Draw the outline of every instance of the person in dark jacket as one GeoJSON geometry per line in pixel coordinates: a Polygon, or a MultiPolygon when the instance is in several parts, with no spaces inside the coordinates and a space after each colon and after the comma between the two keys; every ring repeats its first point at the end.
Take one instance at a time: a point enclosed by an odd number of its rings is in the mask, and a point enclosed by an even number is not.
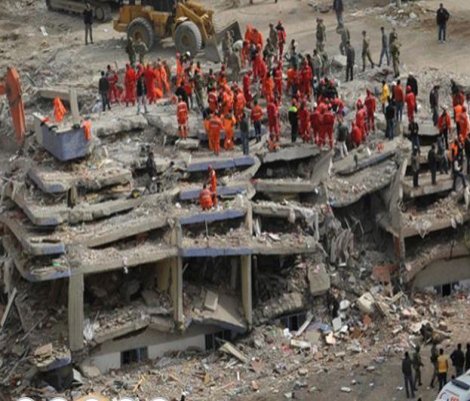
{"type": "Polygon", "coordinates": [[[404,377],[405,387],[407,398],[414,398],[415,394],[414,393],[413,376],[412,373],[412,362],[411,360],[408,352],[405,352],[405,355],[403,360],[402,361],[402,372],[404,377]]]}
{"type": "Polygon", "coordinates": [[[333,0],[333,9],[334,9],[336,14],[337,20],[339,26],[343,26],[344,22],[343,21],[343,13],[344,9],[343,0],[333,0]]]}
{"type": "Polygon", "coordinates": [[[249,122],[245,112],[244,114],[244,111],[239,122],[239,126],[241,133],[241,139],[243,152],[244,156],[249,154],[249,122]]]}
{"type": "Polygon", "coordinates": [[[444,43],[446,40],[446,26],[450,16],[449,12],[445,9],[442,3],[441,3],[439,8],[436,13],[436,22],[438,26],[438,39],[440,43],[444,43]]]}
{"type": "Polygon", "coordinates": [[[394,128],[395,118],[395,103],[389,96],[388,103],[388,104],[385,109],[386,129],[385,136],[390,140],[394,139],[394,134],[395,126],[394,128]]]}
{"type": "Polygon", "coordinates": [[[355,61],[355,51],[350,42],[347,42],[346,51],[346,58],[347,62],[346,69],[346,82],[349,80],[353,81],[353,73],[355,61]]]}
{"type": "Polygon", "coordinates": [[[288,119],[291,126],[291,139],[292,143],[296,142],[298,134],[298,129],[299,125],[298,118],[298,110],[294,100],[288,110],[288,119]]]}
{"type": "Polygon", "coordinates": [[[107,78],[104,71],[101,71],[101,77],[99,81],[99,92],[101,97],[102,103],[102,105],[103,113],[106,109],[106,105],[108,108],[108,110],[111,110],[110,105],[109,99],[108,95],[110,86],[107,78]]]}
{"type": "Polygon", "coordinates": [[[85,44],[88,45],[88,40],[89,38],[92,45],[93,43],[92,25],[93,23],[93,11],[89,2],[88,3],[87,1],[85,10],[83,12],[83,16],[85,28],[85,44]]]}
{"type": "Polygon", "coordinates": [[[429,100],[432,113],[432,117],[434,126],[437,126],[439,115],[439,91],[440,87],[439,85],[435,85],[431,91],[430,93],[429,100]]]}
{"type": "Polygon", "coordinates": [[[175,96],[178,98],[181,97],[181,99],[187,104],[188,110],[189,108],[189,100],[188,95],[184,87],[183,83],[181,83],[181,85],[177,88],[175,92],[175,96]]]}
{"type": "Polygon", "coordinates": [[[444,142],[442,136],[439,136],[437,140],[437,158],[439,169],[440,174],[444,174],[442,173],[448,174],[449,170],[449,165],[444,142]]]}
{"type": "Polygon", "coordinates": [[[409,129],[409,131],[410,139],[412,144],[412,148],[417,148],[419,153],[420,151],[420,147],[419,130],[419,126],[417,122],[415,121],[410,122],[408,129],[409,129]]]}
{"type": "Polygon", "coordinates": [[[137,99],[137,114],[140,114],[141,105],[143,105],[146,114],[148,112],[146,100],[146,88],[143,75],[141,75],[137,81],[136,89],[137,99]]]}
{"type": "Polygon", "coordinates": [[[348,152],[346,144],[347,137],[349,132],[347,126],[341,121],[340,121],[337,126],[336,130],[337,134],[337,145],[339,149],[341,158],[348,156],[348,152]]]}
{"type": "Polygon", "coordinates": [[[463,171],[463,157],[462,153],[459,153],[452,162],[453,184],[452,190],[456,192],[457,184],[457,179],[461,179],[464,188],[466,188],[466,181],[462,171],[463,171]]]}
{"type": "Polygon", "coordinates": [[[411,167],[413,175],[413,187],[415,188],[419,187],[419,176],[420,166],[419,153],[418,148],[414,147],[411,159],[411,167]]]}
{"type": "Polygon", "coordinates": [[[437,158],[435,148],[435,144],[432,144],[427,157],[428,164],[431,174],[432,185],[436,185],[437,162],[437,158]]]}
{"type": "Polygon", "coordinates": [[[458,343],[456,351],[455,349],[450,356],[450,358],[456,371],[456,377],[458,377],[462,375],[464,370],[465,362],[465,356],[463,351],[462,350],[462,345],[458,343]]]}
{"type": "Polygon", "coordinates": [[[418,103],[417,98],[418,100],[418,82],[417,80],[412,73],[410,73],[407,79],[406,85],[406,89],[409,85],[411,88],[411,92],[414,93],[415,97],[415,112],[417,112],[417,107],[418,103]]]}

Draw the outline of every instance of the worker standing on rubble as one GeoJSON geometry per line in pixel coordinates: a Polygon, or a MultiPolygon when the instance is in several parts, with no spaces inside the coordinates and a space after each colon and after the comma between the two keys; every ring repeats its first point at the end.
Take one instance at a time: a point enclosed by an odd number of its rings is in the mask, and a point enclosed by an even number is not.
{"type": "Polygon", "coordinates": [[[438,136],[437,141],[437,156],[438,166],[440,174],[444,174],[442,173],[448,174],[449,170],[449,166],[448,161],[446,150],[443,137],[442,136],[438,136]]]}
{"type": "Polygon", "coordinates": [[[362,141],[362,134],[361,130],[357,127],[355,122],[353,120],[351,127],[351,139],[353,146],[357,148],[358,147],[361,145],[362,141]]]}
{"type": "MultiPolygon", "coordinates": [[[[453,159],[452,163],[453,181],[453,186],[451,190],[456,191],[457,187],[457,179],[461,179],[463,187],[466,188],[466,182],[465,178],[463,174],[463,154],[462,152],[458,152],[456,156],[453,159]]],[[[456,141],[458,141],[457,138],[456,141]]]]}
{"type": "Polygon", "coordinates": [[[217,195],[217,178],[215,170],[213,169],[211,165],[209,165],[208,168],[208,183],[209,187],[212,197],[212,201],[214,206],[217,206],[218,202],[217,195]]]}
{"type": "Polygon", "coordinates": [[[394,73],[394,77],[397,78],[400,76],[400,69],[399,71],[400,63],[400,44],[399,44],[397,39],[395,39],[390,46],[390,50],[392,58],[393,67],[394,73]]]}
{"type": "Polygon", "coordinates": [[[145,107],[144,108],[145,113],[148,113],[146,97],[146,89],[143,75],[140,75],[140,76],[137,81],[136,89],[137,101],[137,114],[141,114],[140,113],[141,106],[145,107]]]}
{"type": "Polygon", "coordinates": [[[385,108],[388,101],[389,103],[389,97],[391,96],[389,87],[385,80],[383,80],[382,83],[382,89],[380,97],[380,99],[382,106],[382,112],[385,113],[385,108]]]}
{"type": "Polygon", "coordinates": [[[317,42],[316,44],[316,48],[318,52],[323,52],[326,40],[326,28],[323,22],[323,18],[317,18],[316,37],[317,42]]]}
{"type": "Polygon", "coordinates": [[[86,6],[84,11],[83,12],[83,17],[85,28],[85,44],[88,45],[88,41],[89,39],[92,45],[93,43],[93,35],[92,31],[93,17],[93,11],[89,2],[86,2],[86,6]]]}
{"type": "Polygon", "coordinates": [[[444,351],[441,347],[441,349],[439,349],[439,355],[437,359],[438,372],[439,390],[440,392],[447,382],[447,376],[449,368],[449,366],[448,359],[446,355],[444,355],[444,351]]]}
{"type": "Polygon", "coordinates": [[[297,139],[298,133],[298,112],[297,105],[295,99],[292,99],[292,102],[288,110],[288,118],[291,128],[291,139],[292,143],[295,143],[297,139]]]}
{"type": "Polygon", "coordinates": [[[438,85],[434,85],[430,93],[429,98],[430,107],[432,112],[432,117],[434,126],[437,126],[438,122],[439,114],[439,92],[440,86],[438,85]]]}
{"type": "Polygon", "coordinates": [[[431,380],[430,384],[430,388],[434,388],[434,381],[439,379],[438,378],[438,366],[437,362],[438,358],[438,354],[436,342],[432,339],[432,344],[430,352],[430,360],[432,365],[433,371],[432,379],[431,380]]]}
{"type": "Polygon", "coordinates": [[[429,168],[431,173],[431,177],[432,185],[436,185],[437,162],[437,157],[435,148],[435,144],[432,144],[430,149],[428,153],[427,160],[429,168]]]}
{"type": "Polygon", "coordinates": [[[417,107],[418,91],[418,82],[416,78],[413,73],[410,72],[407,79],[406,84],[407,89],[408,87],[409,86],[415,97],[415,110],[413,111],[417,112],[418,111],[417,107]]]}
{"type": "Polygon", "coordinates": [[[398,122],[402,122],[403,112],[403,110],[405,98],[404,92],[401,84],[401,80],[397,80],[396,85],[394,85],[393,92],[393,97],[395,102],[396,108],[396,115],[395,120],[398,122]]]}
{"type": "Polygon", "coordinates": [[[284,47],[286,43],[286,32],[282,23],[279,19],[276,29],[278,36],[278,46],[279,54],[278,56],[279,62],[282,62],[284,51],[284,47]]]}
{"type": "Polygon", "coordinates": [[[336,130],[337,135],[336,136],[337,142],[337,146],[339,150],[341,159],[342,159],[347,156],[348,156],[348,150],[346,145],[346,141],[348,134],[348,130],[345,124],[341,121],[339,121],[336,130]]]}
{"type": "Polygon", "coordinates": [[[412,362],[407,351],[405,354],[403,361],[402,359],[402,371],[404,378],[406,394],[407,398],[414,398],[414,387],[413,383],[412,366],[412,362]]]}
{"type": "Polygon", "coordinates": [[[188,131],[188,107],[181,97],[178,98],[177,111],[177,115],[178,129],[179,137],[182,139],[187,139],[188,131]]]}
{"type": "Polygon", "coordinates": [[[239,121],[239,125],[241,136],[242,150],[244,155],[248,155],[249,153],[249,122],[247,117],[245,113],[243,111],[240,117],[239,121]]]}
{"type": "Polygon", "coordinates": [[[202,209],[203,210],[208,210],[212,208],[213,206],[212,196],[210,190],[208,189],[206,184],[204,184],[202,189],[199,195],[199,202],[202,209]]]}
{"type": "Polygon", "coordinates": [[[261,108],[258,104],[257,100],[254,100],[254,105],[251,112],[251,120],[252,120],[255,132],[256,141],[259,142],[261,141],[261,120],[263,116],[263,112],[261,108]]]}
{"type": "Polygon", "coordinates": [[[417,147],[413,147],[412,155],[411,160],[411,167],[413,175],[413,187],[415,188],[419,187],[419,174],[420,168],[419,151],[417,147]]]}
{"type": "Polygon", "coordinates": [[[209,121],[209,141],[211,145],[215,155],[219,155],[220,151],[220,133],[223,128],[223,124],[218,114],[214,113],[209,121]]]}
{"type": "Polygon", "coordinates": [[[387,36],[385,32],[385,28],[383,26],[380,28],[381,32],[381,51],[378,68],[379,67],[380,68],[382,64],[383,58],[385,55],[387,62],[387,66],[391,65],[390,64],[390,52],[388,40],[387,36]]]}
{"type": "Polygon", "coordinates": [[[102,105],[102,109],[103,113],[106,109],[107,106],[109,111],[110,109],[111,111],[110,104],[108,95],[109,93],[110,87],[108,79],[107,79],[104,71],[101,71],[101,77],[99,81],[99,92],[101,97],[102,105]]]}
{"type": "Polygon", "coordinates": [[[353,81],[353,74],[355,59],[355,51],[350,42],[348,40],[346,48],[346,61],[347,59],[346,68],[346,82],[349,80],[353,81]]]}
{"type": "Polygon", "coordinates": [[[325,133],[328,138],[328,139],[330,150],[333,149],[334,141],[333,135],[334,131],[335,117],[334,113],[333,113],[330,105],[328,105],[327,109],[323,115],[322,120],[322,124],[324,127],[325,133]]]}
{"type": "Polygon", "coordinates": [[[126,64],[126,70],[124,83],[125,87],[125,98],[126,108],[131,102],[133,106],[135,105],[136,89],[136,73],[134,69],[130,64],[126,64]]]}
{"type": "Polygon", "coordinates": [[[107,68],[106,77],[109,83],[109,87],[108,98],[109,102],[111,103],[115,102],[120,103],[120,94],[117,85],[119,78],[117,72],[111,68],[111,65],[108,65],[107,68]]]}
{"type": "Polygon", "coordinates": [[[411,121],[408,127],[410,139],[412,144],[412,148],[417,148],[418,152],[420,152],[420,147],[419,130],[419,126],[417,122],[415,121],[411,121]]]}
{"type": "Polygon", "coordinates": [[[126,44],[125,50],[128,55],[129,59],[129,62],[132,67],[134,67],[136,62],[136,53],[134,45],[134,40],[132,36],[129,36],[126,44]]]}
{"type": "Polygon", "coordinates": [[[363,67],[362,71],[365,71],[366,67],[366,59],[370,62],[372,70],[374,68],[374,64],[371,57],[370,50],[370,41],[368,37],[367,38],[367,33],[365,30],[361,32],[363,37],[362,46],[362,55],[363,67]]]}
{"type": "Polygon", "coordinates": [[[235,118],[231,112],[230,112],[226,114],[225,114],[223,123],[224,127],[225,134],[224,145],[224,149],[227,150],[232,150],[234,147],[234,128],[236,123],[236,119],[235,118]]]}
{"type": "Polygon", "coordinates": [[[455,368],[456,373],[456,377],[458,377],[462,375],[464,371],[465,361],[465,356],[463,351],[462,350],[462,345],[458,344],[456,349],[454,350],[450,356],[452,363],[455,368]]]}
{"type": "Polygon", "coordinates": [[[447,107],[443,107],[442,110],[443,110],[441,115],[439,116],[437,124],[439,131],[440,136],[442,137],[445,145],[445,149],[448,149],[449,147],[448,135],[450,131],[451,127],[451,119],[450,115],[447,111],[447,107]]]}
{"type": "Polygon", "coordinates": [[[407,106],[407,112],[408,122],[410,123],[414,121],[414,115],[416,107],[416,98],[411,88],[412,87],[408,85],[406,89],[407,93],[405,97],[405,101],[407,106]]]}
{"type": "Polygon", "coordinates": [[[306,143],[310,141],[310,129],[309,125],[310,121],[310,117],[308,109],[305,101],[301,101],[300,107],[298,111],[299,127],[299,132],[300,136],[304,143],[306,143]]]}
{"type": "Polygon", "coordinates": [[[461,136],[464,142],[466,138],[467,138],[469,129],[469,118],[467,113],[467,109],[464,105],[461,111],[458,116],[458,118],[456,122],[458,126],[459,137],[460,136],[461,136]]]}
{"type": "Polygon", "coordinates": [[[369,89],[367,89],[366,92],[366,97],[364,101],[364,104],[366,108],[367,114],[367,121],[368,129],[371,131],[375,132],[375,117],[376,105],[376,101],[375,97],[369,89]]]}
{"type": "Polygon", "coordinates": [[[438,26],[438,39],[440,43],[445,43],[446,39],[446,29],[447,23],[450,17],[450,15],[448,11],[444,8],[443,3],[440,3],[439,9],[437,10],[436,15],[436,22],[438,26]]]}
{"type": "Polygon", "coordinates": [[[346,55],[346,52],[347,44],[350,40],[350,33],[348,28],[344,25],[340,26],[338,26],[336,31],[340,36],[340,43],[339,48],[341,55],[346,55]]]}
{"type": "Polygon", "coordinates": [[[389,101],[387,106],[385,110],[386,128],[385,136],[390,140],[394,139],[395,127],[395,116],[396,114],[395,103],[389,96],[389,101]]]}
{"type": "Polygon", "coordinates": [[[279,115],[278,105],[274,99],[273,99],[268,103],[267,108],[268,128],[270,137],[273,142],[278,142],[280,138],[279,125],[278,119],[279,115]]]}
{"type": "Polygon", "coordinates": [[[343,0],[333,0],[333,8],[335,12],[337,20],[338,26],[342,26],[344,25],[343,18],[343,13],[344,9],[343,0]]]}
{"type": "Polygon", "coordinates": [[[414,354],[413,352],[412,363],[414,371],[414,391],[418,391],[417,385],[418,386],[422,386],[421,373],[421,369],[424,365],[422,362],[420,351],[420,346],[416,344],[415,350],[414,354]]]}
{"type": "MultiPolygon", "coordinates": [[[[147,189],[151,192],[152,192],[151,188],[152,188],[154,180],[155,182],[158,174],[157,171],[157,167],[154,158],[154,153],[150,151],[147,158],[146,163],[146,173],[147,173],[149,177],[149,181],[147,185],[147,189]]],[[[160,188],[158,188],[159,183],[157,181],[157,191],[158,193],[160,188]]]]}

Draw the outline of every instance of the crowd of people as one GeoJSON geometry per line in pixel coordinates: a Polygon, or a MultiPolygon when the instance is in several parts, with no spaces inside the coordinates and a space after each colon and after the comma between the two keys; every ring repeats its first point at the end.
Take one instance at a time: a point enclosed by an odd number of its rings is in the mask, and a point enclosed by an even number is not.
{"type": "MultiPolygon", "coordinates": [[[[462,344],[458,344],[456,349],[450,355],[446,355],[443,348],[438,349],[436,342],[433,341],[431,346],[430,355],[430,361],[432,368],[432,375],[429,386],[430,388],[434,388],[436,382],[438,385],[438,391],[441,391],[448,381],[448,376],[451,371],[451,363],[454,369],[454,373],[450,375],[452,379],[460,376],[470,369],[470,343],[467,343],[465,353],[462,349],[462,344]]],[[[402,372],[404,379],[405,389],[407,398],[414,398],[419,386],[422,386],[422,376],[421,371],[424,366],[422,359],[420,346],[416,345],[411,356],[409,352],[405,352],[402,362],[402,372]]]]}

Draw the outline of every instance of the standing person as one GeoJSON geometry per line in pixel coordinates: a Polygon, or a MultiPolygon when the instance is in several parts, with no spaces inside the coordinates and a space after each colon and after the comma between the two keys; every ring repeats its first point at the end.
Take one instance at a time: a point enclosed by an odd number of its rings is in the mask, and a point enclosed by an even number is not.
{"type": "Polygon", "coordinates": [[[434,126],[437,126],[439,117],[439,92],[440,86],[438,85],[434,85],[430,93],[429,98],[430,106],[432,113],[432,117],[434,126]]]}
{"type": "Polygon", "coordinates": [[[375,117],[376,105],[376,101],[375,97],[369,89],[367,89],[366,92],[367,94],[364,103],[367,113],[367,120],[368,130],[371,131],[375,132],[375,117]]]}
{"type": "Polygon", "coordinates": [[[437,157],[439,170],[440,174],[444,174],[442,173],[448,174],[449,170],[448,159],[443,137],[442,136],[438,136],[437,141],[437,157]]]}
{"type": "Polygon", "coordinates": [[[378,68],[379,67],[381,67],[384,55],[386,58],[388,67],[390,64],[390,55],[388,38],[385,32],[385,28],[383,26],[380,28],[381,32],[381,51],[378,68]]]}
{"type": "Polygon", "coordinates": [[[353,81],[353,74],[355,59],[355,51],[350,42],[347,42],[346,53],[347,64],[346,67],[346,82],[349,80],[353,81]]]}
{"type": "Polygon", "coordinates": [[[394,77],[397,78],[400,76],[400,68],[399,70],[400,64],[400,44],[399,44],[397,39],[395,39],[390,46],[390,51],[392,58],[393,67],[394,73],[394,77]]]}
{"type": "Polygon", "coordinates": [[[427,157],[428,164],[431,174],[432,185],[436,185],[437,162],[437,157],[435,148],[435,144],[432,144],[427,157]]]}
{"type": "Polygon", "coordinates": [[[394,101],[389,98],[389,102],[385,110],[386,128],[385,136],[390,140],[394,139],[395,123],[395,112],[396,114],[394,101]]]}
{"type": "Polygon", "coordinates": [[[406,86],[407,88],[410,87],[412,92],[413,92],[415,99],[415,110],[413,111],[417,112],[417,108],[418,90],[418,82],[413,73],[409,73],[409,75],[407,79],[406,86]]]}
{"type": "Polygon", "coordinates": [[[263,112],[261,108],[258,104],[257,100],[254,101],[254,106],[251,112],[251,120],[252,120],[255,132],[256,141],[259,142],[261,141],[261,120],[263,116],[263,112]]]}
{"type": "Polygon", "coordinates": [[[177,117],[178,129],[179,137],[182,139],[187,139],[188,133],[188,108],[187,104],[183,101],[181,97],[178,98],[177,111],[177,117]]]}
{"type": "Polygon", "coordinates": [[[249,122],[245,112],[242,112],[242,113],[240,117],[239,126],[241,134],[242,149],[244,155],[248,155],[249,153],[249,122]]]}
{"type": "Polygon", "coordinates": [[[348,152],[346,144],[346,140],[348,135],[348,130],[346,125],[340,120],[338,124],[336,129],[337,137],[337,146],[340,152],[340,156],[342,159],[347,156],[348,156],[348,152]]]}
{"type": "Polygon", "coordinates": [[[340,26],[344,25],[343,18],[343,13],[344,9],[343,0],[333,0],[333,8],[336,14],[336,15],[338,26],[340,26]]]}
{"type": "Polygon", "coordinates": [[[295,100],[293,99],[291,105],[288,110],[288,119],[291,126],[291,139],[292,143],[295,143],[298,135],[298,111],[295,100]]]}
{"type": "Polygon", "coordinates": [[[462,375],[464,370],[465,362],[465,356],[463,351],[462,350],[462,345],[458,343],[456,351],[455,349],[450,356],[450,358],[456,371],[456,377],[458,377],[462,375]]]}
{"type": "Polygon", "coordinates": [[[136,53],[134,45],[134,41],[132,37],[133,36],[129,36],[127,40],[126,46],[125,50],[128,55],[129,59],[129,62],[132,67],[135,67],[136,59],[136,53]]]}
{"type": "Polygon", "coordinates": [[[450,131],[451,127],[451,119],[450,115],[447,111],[447,107],[443,107],[443,111],[441,115],[439,116],[437,124],[439,131],[440,136],[442,137],[445,145],[445,149],[448,149],[449,147],[448,135],[450,131]]]}
{"type": "Polygon", "coordinates": [[[413,175],[413,187],[415,188],[419,187],[419,174],[420,166],[419,153],[418,148],[414,147],[411,159],[411,167],[413,175]]]}
{"type": "Polygon", "coordinates": [[[418,152],[420,152],[420,145],[419,130],[419,126],[417,122],[413,121],[414,122],[410,122],[408,129],[409,129],[409,134],[412,145],[412,148],[417,148],[418,152]]]}
{"type": "Polygon", "coordinates": [[[90,41],[92,45],[93,43],[93,35],[92,31],[93,17],[93,11],[89,2],[87,2],[86,5],[85,9],[83,12],[83,17],[85,28],[85,44],[88,45],[88,38],[90,41]]]}
{"type": "Polygon", "coordinates": [[[405,101],[407,106],[407,112],[408,122],[410,123],[414,121],[414,115],[416,107],[416,98],[410,86],[408,85],[406,89],[407,93],[405,97],[405,101]]]}
{"type": "Polygon", "coordinates": [[[208,183],[209,187],[212,197],[214,206],[217,206],[218,201],[217,196],[217,176],[214,168],[210,165],[208,167],[208,183]]]}
{"type": "Polygon", "coordinates": [[[414,391],[418,391],[417,386],[422,386],[421,373],[421,369],[424,365],[421,360],[420,347],[421,346],[417,345],[416,344],[415,351],[413,354],[412,364],[414,369],[414,391]]]}
{"type": "Polygon", "coordinates": [[[277,25],[276,28],[278,36],[278,44],[279,56],[279,60],[282,60],[284,53],[284,47],[286,43],[286,32],[283,25],[282,26],[282,21],[279,20],[277,25]]]}
{"type": "Polygon", "coordinates": [[[111,111],[109,98],[108,96],[110,88],[110,85],[104,71],[101,71],[101,77],[99,81],[99,92],[101,97],[102,103],[102,107],[103,113],[106,109],[106,105],[107,106],[109,111],[110,109],[111,111]]]}
{"type": "Polygon", "coordinates": [[[433,369],[433,375],[430,383],[430,387],[434,389],[434,381],[439,378],[438,377],[438,367],[437,363],[438,357],[438,353],[436,343],[434,340],[432,343],[430,354],[431,352],[430,359],[433,369]]]}
{"type": "Polygon", "coordinates": [[[365,71],[366,67],[366,58],[367,58],[371,65],[372,70],[374,68],[374,64],[371,57],[370,50],[370,41],[368,37],[367,38],[367,33],[365,30],[361,32],[363,37],[362,46],[362,52],[363,70],[361,71],[365,71]]]}
{"type": "Polygon", "coordinates": [[[316,37],[317,42],[316,44],[316,48],[319,52],[323,52],[325,43],[326,41],[326,28],[323,22],[323,18],[317,18],[316,37]]]}
{"type": "Polygon", "coordinates": [[[397,80],[397,82],[393,90],[393,97],[395,101],[396,107],[396,121],[402,122],[403,112],[404,103],[405,97],[403,89],[401,85],[401,80],[397,80]]]}
{"type": "Polygon", "coordinates": [[[144,79],[143,75],[142,75],[138,78],[136,87],[137,101],[137,114],[140,114],[141,106],[142,104],[146,113],[148,113],[146,98],[146,88],[144,79]]]}
{"type": "Polygon", "coordinates": [[[214,152],[214,154],[218,156],[220,152],[220,133],[223,128],[223,124],[221,119],[219,115],[214,113],[210,119],[209,124],[209,140],[211,144],[212,149],[214,152]]]}
{"type": "Polygon", "coordinates": [[[438,28],[438,39],[440,43],[444,43],[446,40],[446,26],[450,16],[449,12],[444,8],[443,3],[441,3],[436,13],[436,21],[438,28]]]}
{"type": "Polygon", "coordinates": [[[444,355],[444,351],[441,347],[441,349],[439,349],[439,355],[437,359],[438,375],[439,386],[439,390],[440,392],[447,382],[447,375],[449,367],[447,355],[444,355]]]}
{"type": "Polygon", "coordinates": [[[382,104],[382,112],[386,113],[385,112],[386,103],[389,102],[389,99],[391,95],[389,87],[385,80],[383,80],[382,83],[382,88],[380,100],[382,104]]]}
{"type": "Polygon", "coordinates": [[[313,75],[318,79],[320,79],[322,69],[323,65],[323,61],[321,56],[315,48],[313,51],[312,63],[313,67],[313,75]]]}
{"type": "Polygon", "coordinates": [[[414,398],[414,389],[412,371],[412,362],[407,351],[405,354],[403,361],[402,359],[402,372],[404,377],[405,387],[407,398],[414,398]]]}
{"type": "Polygon", "coordinates": [[[463,156],[462,152],[459,152],[457,156],[454,159],[452,163],[453,173],[453,186],[452,190],[456,192],[457,184],[457,179],[460,178],[462,182],[464,188],[466,188],[466,182],[465,178],[463,174],[463,156]]]}
{"type": "Polygon", "coordinates": [[[466,371],[470,370],[470,343],[467,343],[466,347],[465,360],[465,371],[466,371]]]}

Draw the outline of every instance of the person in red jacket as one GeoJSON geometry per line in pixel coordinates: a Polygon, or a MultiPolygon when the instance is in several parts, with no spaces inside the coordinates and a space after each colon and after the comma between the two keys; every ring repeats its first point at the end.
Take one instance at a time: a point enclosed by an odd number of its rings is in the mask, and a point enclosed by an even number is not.
{"type": "Polygon", "coordinates": [[[246,104],[247,103],[244,95],[242,90],[238,87],[235,97],[234,105],[234,109],[235,117],[238,123],[240,122],[243,115],[246,104]]]}
{"type": "Polygon", "coordinates": [[[459,137],[463,140],[460,142],[464,143],[468,135],[469,129],[469,118],[467,112],[467,110],[465,106],[462,107],[462,111],[459,115],[458,118],[457,123],[459,127],[459,137]]]}
{"type": "Polygon", "coordinates": [[[335,119],[334,113],[332,112],[331,107],[328,107],[328,110],[324,113],[323,118],[323,124],[325,128],[325,132],[328,137],[328,138],[330,149],[333,149],[334,140],[333,139],[333,135],[335,119]]]}
{"type": "Polygon", "coordinates": [[[124,85],[125,83],[125,98],[126,108],[130,102],[133,106],[135,105],[136,97],[136,73],[134,69],[129,65],[131,64],[126,64],[126,69],[124,85]]]}
{"type": "Polygon", "coordinates": [[[395,101],[396,109],[396,120],[401,122],[402,121],[403,113],[403,109],[404,105],[405,97],[402,86],[401,87],[401,82],[399,79],[396,84],[393,88],[393,96],[395,101]]]}
{"type": "Polygon", "coordinates": [[[274,85],[274,80],[269,72],[268,72],[264,81],[263,86],[263,94],[267,102],[269,102],[274,99],[274,89],[275,83],[274,85]]]}
{"type": "Polygon", "coordinates": [[[278,36],[278,44],[279,56],[279,60],[282,60],[283,56],[284,48],[286,41],[286,32],[283,26],[281,21],[278,21],[276,28],[278,36]]]}
{"type": "Polygon", "coordinates": [[[109,66],[108,64],[107,69],[106,77],[109,83],[108,100],[109,98],[110,103],[115,103],[115,102],[119,103],[120,95],[120,93],[117,87],[117,84],[119,79],[118,75],[116,71],[112,69],[110,65],[109,66]]]}
{"type": "Polygon", "coordinates": [[[271,140],[276,142],[280,140],[279,119],[279,113],[278,106],[275,100],[273,99],[267,104],[267,109],[268,127],[271,140]]]}
{"type": "Polygon", "coordinates": [[[300,89],[302,93],[306,96],[308,100],[310,100],[312,88],[312,85],[313,73],[311,68],[306,61],[305,61],[302,66],[300,73],[300,89]]]}
{"type": "Polygon", "coordinates": [[[145,67],[143,75],[144,75],[144,80],[146,89],[146,93],[149,104],[152,104],[156,102],[156,96],[155,85],[156,75],[153,69],[150,65],[151,64],[147,64],[147,66],[145,67]]]}
{"type": "Polygon", "coordinates": [[[261,50],[258,49],[255,56],[253,60],[253,79],[255,82],[261,79],[261,75],[262,65],[264,62],[262,58],[262,55],[261,50]]]}
{"type": "Polygon", "coordinates": [[[324,120],[325,112],[326,114],[327,107],[325,103],[321,102],[318,106],[317,110],[318,110],[319,114],[318,123],[318,131],[319,135],[318,140],[318,145],[319,147],[323,147],[326,143],[326,138],[327,134],[326,129],[326,125],[324,120]]]}
{"type": "Polygon", "coordinates": [[[405,101],[407,106],[407,111],[408,121],[409,123],[414,122],[414,115],[416,107],[416,100],[415,95],[412,91],[410,86],[407,86],[406,91],[407,93],[405,97],[405,101]]]}
{"type": "Polygon", "coordinates": [[[369,89],[367,89],[367,94],[364,103],[366,108],[367,114],[367,125],[369,130],[375,132],[375,122],[376,100],[374,95],[373,95],[369,89]]]}
{"type": "Polygon", "coordinates": [[[351,136],[352,142],[355,147],[359,147],[362,142],[362,133],[361,131],[353,121],[352,123],[351,136]]]}
{"type": "Polygon", "coordinates": [[[253,99],[251,92],[251,79],[252,73],[253,72],[249,71],[244,75],[243,80],[243,93],[247,104],[250,104],[253,99]]]}
{"type": "Polygon", "coordinates": [[[359,128],[361,132],[362,138],[363,140],[365,138],[367,133],[366,128],[366,111],[361,102],[360,106],[357,111],[356,114],[355,122],[357,127],[359,128]]]}
{"type": "Polygon", "coordinates": [[[204,184],[202,190],[199,195],[199,202],[202,209],[203,210],[208,210],[212,208],[213,204],[212,195],[206,184],[204,184]]]}
{"type": "Polygon", "coordinates": [[[254,105],[251,112],[251,120],[252,120],[255,132],[256,141],[259,142],[261,141],[261,120],[263,116],[263,112],[261,107],[259,106],[257,101],[255,99],[254,104],[254,105]]]}
{"type": "Polygon", "coordinates": [[[311,133],[312,131],[314,141],[316,145],[319,145],[320,131],[320,111],[319,106],[318,108],[315,102],[314,106],[310,114],[310,121],[311,133]]]}
{"type": "Polygon", "coordinates": [[[437,125],[439,130],[439,134],[443,137],[443,143],[445,144],[445,148],[448,149],[449,147],[448,135],[451,130],[451,118],[449,113],[448,112],[446,107],[444,107],[443,110],[442,114],[439,116],[437,125]]]}
{"type": "Polygon", "coordinates": [[[281,102],[282,96],[282,85],[283,77],[282,64],[280,61],[275,68],[273,73],[274,77],[274,84],[275,82],[274,92],[277,102],[281,102]]]}
{"type": "Polygon", "coordinates": [[[299,133],[301,137],[304,142],[309,142],[310,140],[310,115],[307,107],[305,101],[303,101],[300,106],[299,111],[298,109],[299,129],[299,133]]]}
{"type": "Polygon", "coordinates": [[[221,119],[220,118],[217,114],[213,114],[213,115],[209,121],[209,141],[210,141],[212,145],[211,145],[215,155],[219,155],[220,151],[220,133],[223,128],[223,124],[221,119]]]}
{"type": "Polygon", "coordinates": [[[216,206],[218,202],[217,197],[217,178],[215,170],[209,164],[208,169],[208,174],[209,174],[208,178],[209,188],[212,195],[213,205],[216,206]]]}
{"type": "Polygon", "coordinates": [[[180,138],[185,139],[187,138],[188,132],[188,108],[186,102],[183,101],[181,97],[178,98],[177,110],[177,114],[178,130],[180,138]]]}
{"type": "Polygon", "coordinates": [[[209,108],[211,113],[215,113],[218,109],[218,98],[217,93],[215,88],[211,88],[208,94],[208,102],[209,108]]]}

